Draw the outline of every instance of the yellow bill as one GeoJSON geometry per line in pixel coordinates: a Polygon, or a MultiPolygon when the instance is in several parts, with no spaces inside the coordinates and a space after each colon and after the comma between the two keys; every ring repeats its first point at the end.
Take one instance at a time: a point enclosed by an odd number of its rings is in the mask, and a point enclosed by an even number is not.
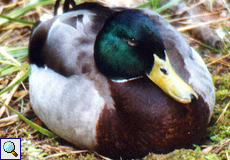
{"type": "Polygon", "coordinates": [[[178,76],[171,65],[168,57],[166,53],[165,56],[166,54],[165,60],[160,59],[155,53],[154,55],[154,64],[150,73],[146,75],[148,76],[148,78],[154,82],[157,85],[166,93],[177,101],[184,104],[190,103],[192,100],[192,95],[196,97],[197,100],[198,98],[198,96],[192,88],[178,76]]]}

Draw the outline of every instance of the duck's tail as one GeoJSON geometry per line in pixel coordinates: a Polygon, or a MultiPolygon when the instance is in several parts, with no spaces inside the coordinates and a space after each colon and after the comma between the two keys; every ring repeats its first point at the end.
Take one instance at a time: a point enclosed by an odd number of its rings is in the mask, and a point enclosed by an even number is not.
{"type": "MultiPolygon", "coordinates": [[[[73,8],[75,8],[77,6],[74,0],[65,0],[63,8],[63,13],[73,10],[73,8]]],[[[54,16],[56,16],[58,12],[58,10],[60,3],[61,0],[57,0],[54,6],[54,16]]]]}
{"type": "MultiPolygon", "coordinates": [[[[65,0],[63,7],[63,13],[70,12],[68,11],[84,10],[84,9],[89,10],[99,10],[103,12],[107,12],[111,10],[108,7],[104,6],[104,4],[97,2],[87,2],[80,4],[77,5],[74,0],[65,0]]],[[[60,5],[61,0],[57,0],[54,6],[54,15],[55,17],[58,13],[58,9],[60,5]]]]}

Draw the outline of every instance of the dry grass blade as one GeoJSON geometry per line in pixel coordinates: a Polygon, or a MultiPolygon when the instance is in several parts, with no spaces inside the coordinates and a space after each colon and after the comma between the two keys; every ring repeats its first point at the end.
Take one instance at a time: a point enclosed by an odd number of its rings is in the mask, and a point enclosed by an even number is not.
{"type": "Polygon", "coordinates": [[[7,124],[2,124],[1,123],[0,128],[4,128],[14,124],[19,120],[15,120],[15,121],[8,122],[7,124]]]}
{"type": "Polygon", "coordinates": [[[224,4],[224,5],[228,11],[228,12],[230,16],[230,10],[229,6],[226,2],[225,0],[222,0],[224,4]]]}
{"type": "Polygon", "coordinates": [[[190,16],[179,18],[170,20],[167,22],[171,23],[184,20],[191,19],[191,18],[204,17],[214,15],[219,14],[219,12],[213,12],[211,13],[200,14],[196,15],[190,16]]]}
{"type": "MultiPolygon", "coordinates": [[[[1,99],[5,99],[3,97],[6,97],[6,100],[4,101],[5,102],[3,103],[8,105],[12,98],[14,94],[17,90],[20,84],[18,84],[14,86],[12,90],[10,90],[10,93],[6,93],[1,95],[0,96],[1,99]]],[[[22,71],[19,72],[14,79],[9,85],[11,85],[15,83],[24,73],[23,69],[22,71]]],[[[0,114],[0,119],[4,113],[7,109],[5,105],[4,105],[1,107],[0,114]]]]}
{"type": "Polygon", "coordinates": [[[11,28],[10,30],[6,30],[4,34],[1,35],[0,39],[0,43],[4,42],[4,40],[5,40],[9,37],[13,30],[11,28]]]}
{"type": "Polygon", "coordinates": [[[215,64],[224,59],[230,56],[230,53],[228,54],[216,59],[213,61],[207,64],[207,66],[209,66],[215,64]]]}
{"type": "MultiPolygon", "coordinates": [[[[14,96],[18,96],[16,95],[21,94],[16,100],[12,102],[12,105],[14,105],[18,103],[22,100],[24,100],[22,99],[29,95],[29,91],[25,90],[24,91],[20,91],[15,93],[14,96]]],[[[23,86],[23,83],[22,84],[23,86]]]]}
{"type": "Polygon", "coordinates": [[[104,160],[113,160],[109,158],[101,155],[95,152],[96,153],[93,153],[104,160]]]}
{"type": "Polygon", "coordinates": [[[8,53],[6,52],[4,48],[1,47],[0,49],[0,53],[4,56],[9,59],[13,62],[20,66],[22,64],[20,63],[13,57],[8,53]]]}
{"type": "Polygon", "coordinates": [[[201,151],[205,154],[207,154],[211,153],[211,151],[215,149],[217,146],[218,145],[213,145],[211,146],[202,146],[205,148],[201,151]]]}
{"type": "MultiPolygon", "coordinates": [[[[224,58],[217,61],[215,60],[219,59],[214,56],[205,56],[211,59],[209,60],[214,60],[208,64],[212,64],[211,65],[207,65],[207,67],[209,67],[215,64],[220,64],[227,67],[230,67],[230,63],[229,63],[225,61],[224,62],[224,58]],[[211,63],[214,62],[216,63],[211,63]]],[[[216,73],[218,73],[218,69],[217,68],[216,73]]],[[[219,65],[218,67],[220,69],[221,69],[219,65]]]]}
{"type": "Polygon", "coordinates": [[[60,153],[53,154],[46,157],[43,159],[50,159],[57,158],[68,155],[69,154],[80,154],[87,153],[90,151],[84,150],[80,151],[72,151],[68,152],[60,153]]]}
{"type": "MultiPolygon", "coordinates": [[[[68,154],[74,155],[78,155],[90,153],[88,150],[83,150],[79,151],[72,151],[61,153],[53,154],[46,157],[44,158],[47,159],[52,159],[61,158],[59,157],[70,155],[68,154]]],[[[112,160],[112,159],[102,156],[101,155],[96,153],[97,152],[93,152],[94,154],[95,155],[103,160],[112,160]]]]}
{"type": "Polygon", "coordinates": [[[230,19],[230,17],[226,17],[228,18],[221,18],[217,20],[211,21],[206,22],[193,25],[190,25],[185,27],[181,27],[177,29],[179,32],[183,32],[191,30],[195,28],[207,25],[214,24],[227,21],[230,19]]]}
{"type": "Polygon", "coordinates": [[[0,95],[10,90],[15,86],[20,83],[27,78],[30,72],[30,67],[28,68],[25,70],[25,69],[20,71],[19,74],[20,72],[21,77],[18,78],[17,76],[14,80],[15,81],[13,81],[6,87],[2,90],[0,91],[0,95]]]}
{"type": "Polygon", "coordinates": [[[214,153],[218,154],[219,153],[226,148],[230,148],[228,147],[230,144],[230,139],[225,139],[224,141],[219,144],[208,146],[202,145],[204,146],[201,146],[205,148],[201,151],[205,154],[208,154],[213,152],[214,153]]]}
{"type": "Polygon", "coordinates": [[[230,101],[226,106],[221,114],[215,123],[216,124],[218,124],[223,118],[226,112],[230,105],[230,101]]]}
{"type": "Polygon", "coordinates": [[[228,139],[226,140],[220,144],[216,150],[215,151],[216,154],[220,153],[220,152],[226,148],[228,148],[228,147],[230,144],[230,139],[228,139]]]}
{"type": "Polygon", "coordinates": [[[3,123],[15,122],[19,120],[19,116],[17,115],[12,115],[14,116],[7,117],[0,119],[0,124],[3,123]]]}

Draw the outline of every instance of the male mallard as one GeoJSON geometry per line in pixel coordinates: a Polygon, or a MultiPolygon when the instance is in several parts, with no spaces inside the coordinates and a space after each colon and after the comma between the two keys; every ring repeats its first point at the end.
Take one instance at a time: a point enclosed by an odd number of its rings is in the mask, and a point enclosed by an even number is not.
{"type": "Polygon", "coordinates": [[[36,114],[50,130],[69,142],[83,149],[93,150],[107,156],[116,158],[120,157],[131,158],[144,156],[150,152],[165,153],[177,148],[187,147],[199,142],[204,134],[212,112],[215,100],[213,83],[206,67],[198,53],[193,49],[189,45],[179,32],[178,32],[158,14],[148,9],[108,8],[96,3],[86,3],[77,5],[71,0],[67,0],[64,5],[64,13],[35,26],[32,33],[29,46],[29,57],[31,65],[31,74],[29,78],[30,98],[32,106],[36,114]],[[72,4],[71,10],[68,4],[72,4]]]}

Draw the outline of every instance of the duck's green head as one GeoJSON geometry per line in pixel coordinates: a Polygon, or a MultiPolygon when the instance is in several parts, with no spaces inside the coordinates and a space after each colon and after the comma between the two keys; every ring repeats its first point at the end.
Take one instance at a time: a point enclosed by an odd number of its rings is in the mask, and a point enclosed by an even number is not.
{"type": "Polygon", "coordinates": [[[108,78],[115,80],[121,80],[134,78],[142,76],[146,76],[157,85],[166,93],[172,97],[177,101],[181,103],[190,103],[193,97],[199,98],[198,97],[194,90],[177,75],[170,63],[160,34],[157,28],[150,19],[137,11],[133,10],[126,10],[116,14],[108,19],[105,23],[104,26],[97,36],[95,44],[95,51],[94,58],[99,71],[108,78]]]}

